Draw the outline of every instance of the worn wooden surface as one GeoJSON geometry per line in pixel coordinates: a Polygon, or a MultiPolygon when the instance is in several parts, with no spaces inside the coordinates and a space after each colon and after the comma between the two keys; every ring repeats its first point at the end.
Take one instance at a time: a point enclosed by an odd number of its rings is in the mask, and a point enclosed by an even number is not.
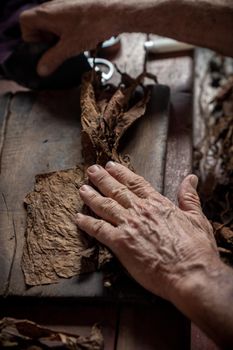
{"type": "MultiPolygon", "coordinates": [[[[82,162],[80,136],[80,115],[79,106],[77,102],[78,90],[71,91],[34,93],[28,92],[20,92],[10,99],[5,115],[8,117],[2,152],[2,162],[1,185],[2,190],[1,213],[1,229],[4,229],[2,246],[10,253],[5,260],[9,272],[13,258],[13,263],[10,280],[3,280],[1,284],[6,286],[4,294],[17,295],[72,296],[80,297],[101,296],[105,294],[103,286],[101,273],[93,274],[79,278],[66,279],[57,284],[34,287],[27,289],[24,284],[24,279],[21,269],[21,261],[24,239],[26,220],[26,213],[23,205],[23,201],[27,193],[33,189],[35,175],[47,172],[70,168],[82,162]],[[10,241],[5,237],[12,237],[12,233],[14,238],[10,241]]],[[[146,116],[140,120],[130,133],[126,152],[131,155],[133,165],[138,173],[142,175],[162,190],[164,162],[165,155],[168,123],[169,91],[168,87],[158,86],[153,91],[153,97],[146,116]]]]}
{"type": "Polygon", "coordinates": [[[120,319],[117,344],[117,350],[126,349],[142,350],[163,349],[177,349],[182,350],[189,349],[190,338],[189,329],[189,324],[181,314],[176,309],[165,303],[155,304],[157,305],[143,306],[128,306],[120,309],[120,319]],[[177,328],[176,325],[180,325],[177,328]]]}
{"type": "MultiPolygon", "coordinates": [[[[2,116],[4,127],[2,146],[1,171],[1,180],[0,184],[2,191],[0,206],[1,238],[1,245],[4,252],[3,267],[4,273],[0,276],[2,289],[2,294],[9,295],[57,296],[74,297],[94,297],[109,296],[109,292],[103,288],[102,273],[96,273],[77,278],[65,279],[56,284],[35,287],[27,289],[24,283],[24,279],[21,267],[21,260],[24,242],[26,215],[23,203],[26,194],[32,190],[36,174],[71,168],[82,161],[80,135],[80,123],[79,94],[78,88],[67,91],[21,92],[3,98],[2,116]]],[[[131,155],[133,165],[136,171],[143,176],[162,192],[164,172],[169,110],[169,89],[165,86],[156,86],[153,91],[153,95],[145,117],[141,119],[125,138],[126,144],[125,152],[131,155]]],[[[122,53],[114,60],[120,69],[125,71],[134,76],[140,74],[143,68],[144,54],[143,47],[144,35],[134,34],[126,47],[126,38],[122,37],[122,53]],[[134,55],[137,47],[138,55],[134,55]]]]}
{"type": "MultiPolygon", "coordinates": [[[[44,109],[44,102],[50,95],[53,99],[53,93],[42,93],[38,101],[32,93],[17,95],[11,101],[5,97],[4,103],[10,103],[8,111],[16,113],[14,118],[7,112],[7,124],[2,151],[2,160],[3,170],[7,175],[1,185],[1,192],[5,193],[7,188],[7,195],[2,196],[0,209],[5,221],[1,221],[2,230],[0,235],[1,255],[1,260],[4,272],[0,277],[4,283],[0,283],[1,293],[6,292],[13,294],[18,290],[19,295],[26,292],[23,282],[22,275],[19,265],[21,257],[23,242],[22,199],[25,193],[32,188],[35,173],[70,167],[80,161],[80,155],[77,151],[80,147],[80,140],[73,137],[79,132],[77,95],[74,91],[68,93],[65,106],[61,107],[62,92],[58,93],[59,97],[49,104],[49,108],[44,109]],[[11,263],[14,252],[15,238],[19,233],[16,229],[17,224],[21,229],[18,241],[14,265],[11,272],[11,263]],[[29,164],[32,172],[25,182],[24,173],[29,164]],[[23,135],[30,139],[30,145],[22,139],[23,135]],[[13,277],[9,286],[7,282],[10,273],[13,277]],[[12,192],[18,189],[17,200],[12,192]],[[68,158],[66,154],[67,149],[71,150],[68,158]],[[37,131],[32,132],[35,126],[37,131]],[[7,186],[10,180],[11,187],[7,186]]],[[[158,299],[153,307],[139,306],[121,306],[109,304],[104,305],[80,306],[72,297],[72,306],[63,306],[63,298],[53,302],[53,310],[49,307],[52,301],[48,303],[37,296],[47,295],[40,286],[33,294],[35,297],[30,305],[16,300],[14,306],[8,297],[1,310],[1,315],[8,316],[28,317],[41,323],[85,333],[92,322],[104,320],[104,333],[106,341],[106,349],[189,349],[189,322],[174,308],[158,299]]],[[[167,143],[167,152],[164,173],[161,156],[159,168],[151,168],[149,179],[157,189],[163,190],[174,201],[178,185],[185,175],[190,171],[191,163],[191,128],[190,120],[192,85],[192,58],[187,56],[157,60],[151,59],[148,63],[148,70],[158,75],[159,81],[172,87],[172,114],[167,143]],[[183,145],[187,146],[184,151],[183,145]]],[[[140,34],[122,36],[122,51],[115,60],[119,67],[135,76],[141,72],[143,64],[143,43],[146,35],[140,34]]],[[[77,277],[66,281],[61,281],[57,289],[58,297],[67,293],[67,283],[73,287],[73,298],[78,292],[77,277]]],[[[154,148],[155,155],[151,152],[148,159],[142,154],[142,158],[156,161],[159,153],[154,148]]],[[[94,282],[86,277],[86,293],[90,295],[90,285],[94,282]]],[[[101,275],[95,274],[95,285],[102,286],[101,275]]],[[[141,173],[147,177],[148,173],[141,165],[141,173]]],[[[140,146],[143,150],[145,135],[140,140],[140,146]]],[[[128,148],[133,147],[133,139],[129,139],[128,148]]],[[[167,121],[162,122],[164,132],[167,121]]],[[[137,126],[134,131],[138,139],[137,126]]],[[[97,293],[102,293],[101,286],[97,293]]],[[[152,102],[156,104],[156,98],[152,102]]]]}

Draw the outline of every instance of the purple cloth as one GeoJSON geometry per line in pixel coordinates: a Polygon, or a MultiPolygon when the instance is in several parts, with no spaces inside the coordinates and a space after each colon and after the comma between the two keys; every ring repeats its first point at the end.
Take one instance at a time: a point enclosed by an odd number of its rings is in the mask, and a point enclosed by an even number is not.
{"type": "Polygon", "coordinates": [[[19,14],[23,11],[39,4],[45,2],[45,0],[0,0],[0,64],[2,64],[11,54],[18,45],[22,42],[20,26],[19,25],[19,14]]]}

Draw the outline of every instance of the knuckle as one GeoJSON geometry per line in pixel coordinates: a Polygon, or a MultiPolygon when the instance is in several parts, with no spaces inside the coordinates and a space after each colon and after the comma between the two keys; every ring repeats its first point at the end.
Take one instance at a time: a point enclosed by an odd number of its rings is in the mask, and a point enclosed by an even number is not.
{"type": "Polygon", "coordinates": [[[183,198],[179,198],[179,201],[182,203],[186,201],[187,201],[193,204],[200,206],[200,200],[198,195],[197,194],[189,193],[185,193],[183,196],[183,198]]]}
{"type": "Polygon", "coordinates": [[[105,198],[104,197],[100,205],[101,209],[105,210],[108,209],[108,210],[111,209],[115,208],[116,205],[115,201],[108,197],[105,198]]]}
{"type": "Polygon", "coordinates": [[[128,177],[123,170],[118,168],[118,169],[113,169],[111,172],[112,174],[113,172],[115,176],[121,181],[125,182],[126,181],[128,177]],[[112,171],[114,170],[114,172],[112,171]]]}
{"type": "Polygon", "coordinates": [[[115,198],[120,197],[121,197],[127,193],[128,192],[128,188],[125,186],[122,186],[112,189],[112,193],[115,198]]]}
{"type": "Polygon", "coordinates": [[[97,194],[95,192],[91,191],[88,193],[88,196],[89,200],[93,201],[97,198],[97,194]]]}
{"type": "Polygon", "coordinates": [[[140,220],[139,216],[134,215],[130,215],[128,218],[128,224],[131,228],[138,229],[140,226],[140,220]]]}
{"type": "Polygon", "coordinates": [[[147,204],[149,205],[145,205],[141,207],[141,214],[148,219],[153,219],[156,213],[156,210],[154,206],[147,204]]]}
{"type": "Polygon", "coordinates": [[[105,224],[104,220],[99,220],[95,222],[94,222],[93,226],[93,230],[96,236],[100,235],[104,229],[106,222],[105,224]]]}
{"type": "Polygon", "coordinates": [[[100,185],[106,182],[108,177],[108,175],[104,173],[100,173],[102,174],[99,174],[95,176],[96,178],[97,185],[98,184],[100,185]]]}
{"type": "Polygon", "coordinates": [[[130,180],[128,180],[128,187],[131,191],[135,192],[136,190],[139,195],[141,190],[142,195],[144,195],[146,191],[147,194],[151,193],[152,189],[150,185],[143,177],[139,176],[137,176],[130,180]]]}
{"type": "Polygon", "coordinates": [[[138,176],[136,177],[135,177],[132,179],[128,181],[128,184],[130,188],[133,187],[138,187],[145,186],[146,181],[145,181],[143,177],[139,176],[138,176]]]}

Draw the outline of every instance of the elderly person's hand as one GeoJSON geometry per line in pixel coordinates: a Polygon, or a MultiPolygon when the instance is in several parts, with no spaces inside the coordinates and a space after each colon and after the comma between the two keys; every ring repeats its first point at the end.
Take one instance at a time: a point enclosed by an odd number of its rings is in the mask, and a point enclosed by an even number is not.
{"type": "Polygon", "coordinates": [[[124,32],[147,32],[169,37],[200,46],[205,46],[219,51],[227,55],[233,55],[233,38],[231,34],[233,27],[233,2],[228,0],[201,0],[197,1],[191,0],[140,0],[52,0],[22,13],[20,20],[22,33],[24,40],[29,42],[42,41],[52,34],[57,37],[57,44],[44,54],[38,65],[38,74],[45,76],[50,74],[67,59],[78,54],[83,51],[95,48],[99,42],[103,41],[114,35],[124,32]]]}
{"type": "Polygon", "coordinates": [[[53,35],[58,39],[57,44],[45,53],[41,59],[38,66],[38,73],[43,76],[49,75],[59,67],[65,60],[86,50],[94,49],[98,43],[107,39],[112,35],[118,33],[116,28],[117,22],[111,17],[116,14],[109,10],[106,1],[86,0],[53,0],[23,12],[20,17],[20,21],[23,39],[28,42],[36,42],[45,40],[53,35]]]}
{"type": "Polygon", "coordinates": [[[169,300],[174,304],[225,349],[232,349],[233,343],[233,277],[232,270],[220,261],[213,235],[212,227],[202,212],[198,195],[196,191],[197,179],[196,175],[188,175],[181,184],[178,196],[179,208],[151,187],[149,183],[120,164],[108,162],[105,169],[98,165],[91,166],[87,171],[90,180],[97,190],[90,186],[85,185],[80,188],[80,195],[84,202],[100,217],[99,219],[81,214],[77,214],[77,223],[79,227],[111,249],[132,276],[143,286],[150,291],[169,300]]]}
{"type": "Polygon", "coordinates": [[[172,294],[193,274],[202,272],[208,265],[212,265],[219,261],[217,250],[211,226],[202,212],[198,195],[196,191],[197,179],[196,175],[189,175],[181,185],[179,193],[179,208],[151,187],[149,183],[120,164],[109,162],[105,169],[98,165],[91,166],[87,171],[90,181],[99,191],[94,190],[91,186],[83,185],[80,190],[81,199],[101,218],[95,218],[78,214],[77,221],[79,227],[100,241],[111,249],[134,278],[148,290],[167,299],[172,299],[172,294]]]}

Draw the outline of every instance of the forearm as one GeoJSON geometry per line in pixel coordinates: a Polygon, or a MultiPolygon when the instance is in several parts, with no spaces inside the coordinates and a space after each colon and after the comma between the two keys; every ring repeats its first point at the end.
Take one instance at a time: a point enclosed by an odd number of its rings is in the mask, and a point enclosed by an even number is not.
{"type": "Polygon", "coordinates": [[[154,33],[159,35],[166,36],[182,41],[190,43],[199,46],[208,47],[217,51],[225,55],[229,55],[233,56],[233,1],[229,0],[133,0],[113,0],[107,4],[116,15],[115,20],[110,22],[118,26],[117,32],[139,32],[154,33]]]}
{"type": "Polygon", "coordinates": [[[190,278],[182,283],[178,291],[173,296],[171,300],[183,313],[195,323],[219,345],[225,349],[233,349],[233,270],[221,262],[217,262],[216,267],[215,264],[195,273],[190,272],[190,278]]]}

